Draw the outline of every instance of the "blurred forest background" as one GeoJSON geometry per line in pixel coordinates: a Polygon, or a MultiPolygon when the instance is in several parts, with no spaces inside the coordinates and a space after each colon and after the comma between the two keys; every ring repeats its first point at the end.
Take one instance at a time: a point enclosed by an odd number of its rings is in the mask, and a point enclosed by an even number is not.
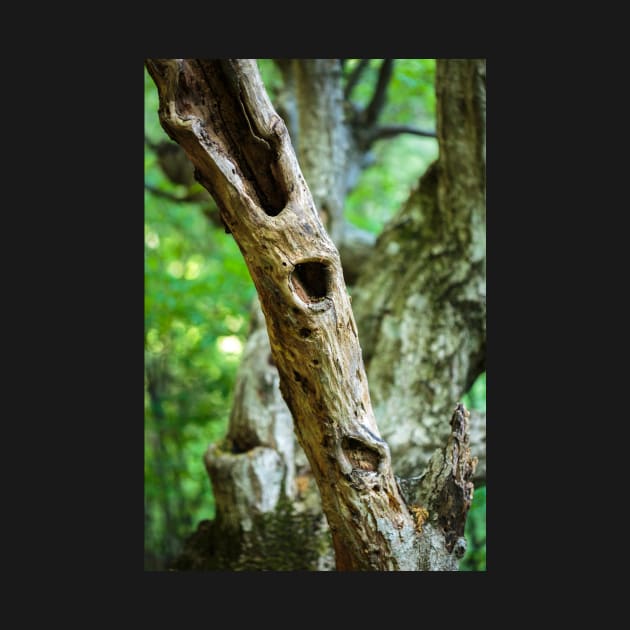
{"type": "MultiPolygon", "coordinates": [[[[145,319],[144,544],[144,570],[162,570],[180,550],[183,542],[201,520],[214,518],[214,498],[202,457],[209,444],[225,437],[232,400],[235,376],[248,330],[251,304],[255,291],[238,246],[216,221],[216,206],[198,183],[177,183],[167,176],[163,167],[165,143],[171,144],[158,121],[158,97],[156,88],[145,68],[145,218],[144,237],[145,281],[145,319]]],[[[397,211],[429,164],[438,156],[436,139],[404,134],[375,144],[372,165],[363,171],[359,183],[346,200],[345,215],[356,226],[378,234],[390,217],[397,211]]],[[[435,130],[435,59],[401,59],[396,61],[383,118],[391,124],[412,124],[423,129],[435,130]]],[[[486,488],[476,488],[466,527],[468,549],[461,563],[461,570],[486,570],[486,488]]],[[[369,62],[352,95],[359,102],[371,95],[381,59],[369,62]]],[[[272,103],[281,86],[281,76],[271,60],[260,59],[258,64],[272,103]]],[[[486,380],[484,372],[462,400],[469,409],[486,410],[486,380]]],[[[349,74],[360,59],[348,59],[344,67],[349,74]]]]}

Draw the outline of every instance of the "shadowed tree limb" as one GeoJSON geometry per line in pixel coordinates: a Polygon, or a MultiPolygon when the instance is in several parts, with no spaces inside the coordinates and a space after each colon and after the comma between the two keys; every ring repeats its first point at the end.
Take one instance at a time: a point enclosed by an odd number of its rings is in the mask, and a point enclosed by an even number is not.
{"type": "Polygon", "coordinates": [[[371,100],[363,114],[364,121],[367,126],[373,125],[378,118],[386,102],[387,89],[393,75],[393,71],[394,59],[385,59],[380,68],[377,84],[371,100]]]}
{"type": "Polygon", "coordinates": [[[181,197],[169,192],[157,188],[149,184],[145,183],[145,189],[155,196],[161,198],[177,203],[202,203],[201,211],[207,220],[215,226],[225,228],[221,220],[219,211],[216,205],[205,189],[181,197]]]}
{"type": "Polygon", "coordinates": [[[367,67],[369,63],[370,59],[361,59],[356,66],[348,76],[346,86],[344,92],[344,96],[346,100],[349,99],[353,90],[357,84],[362,74],[367,67]]]}
{"type": "Polygon", "coordinates": [[[368,135],[367,138],[368,145],[370,145],[377,140],[390,138],[402,134],[410,134],[430,138],[437,138],[436,132],[423,130],[409,125],[387,125],[374,128],[368,135]]]}
{"type": "Polygon", "coordinates": [[[197,202],[208,199],[208,197],[205,190],[180,196],[170,192],[159,189],[147,183],[143,187],[155,196],[179,203],[197,202]]]}

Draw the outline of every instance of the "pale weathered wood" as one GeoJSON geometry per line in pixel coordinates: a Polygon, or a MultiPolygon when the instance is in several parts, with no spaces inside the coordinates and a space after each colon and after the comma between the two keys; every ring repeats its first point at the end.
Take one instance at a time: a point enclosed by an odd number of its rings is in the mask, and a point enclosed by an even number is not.
{"type": "Polygon", "coordinates": [[[313,469],[333,538],[338,569],[412,570],[417,568],[414,521],[398,491],[392,471],[388,447],[380,438],[371,406],[355,323],[343,278],[338,252],[322,225],[292,149],[284,123],[271,107],[253,60],[150,60],[147,65],[160,93],[160,118],[167,133],[185,149],[196,168],[198,180],[210,190],[221,209],[222,217],[240,247],[255,284],[267,322],[273,357],[280,375],[281,391],[293,415],[296,433],[313,469]]]}
{"type": "MultiPolygon", "coordinates": [[[[345,287],[338,253],[321,222],[290,143],[286,127],[269,102],[253,60],[168,60],[146,61],[160,95],[160,119],[168,135],[183,147],[196,168],[197,179],[211,192],[221,210],[221,216],[241,250],[257,290],[266,320],[273,359],[279,371],[281,392],[293,416],[296,434],[309,460],[331,530],[338,570],[430,570],[451,568],[459,552],[461,524],[437,519],[442,499],[410,511],[402,497],[392,471],[389,447],[379,434],[373,414],[355,321],[345,287]],[[428,535],[441,537],[443,543],[439,561],[428,560],[427,549],[436,549],[428,535]]],[[[249,450],[262,469],[281,470],[280,457],[261,446],[249,450]]],[[[452,476],[466,484],[474,466],[452,464],[452,476]]],[[[464,517],[470,495],[460,501],[464,517]]],[[[275,500],[261,491],[260,502],[275,500]]],[[[222,455],[217,452],[214,462],[220,462],[222,455]]],[[[467,424],[457,424],[466,434],[467,424]]]]}

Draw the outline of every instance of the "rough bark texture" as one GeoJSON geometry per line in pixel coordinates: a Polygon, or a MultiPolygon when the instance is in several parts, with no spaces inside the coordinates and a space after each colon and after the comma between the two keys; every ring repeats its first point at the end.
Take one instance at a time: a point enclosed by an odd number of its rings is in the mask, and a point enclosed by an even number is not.
{"type": "MultiPolygon", "coordinates": [[[[275,61],[282,73],[284,85],[278,96],[278,109],[286,123],[303,172],[312,192],[321,219],[339,248],[346,281],[354,282],[374,244],[374,236],[345,222],[342,206],[348,191],[356,181],[363,159],[345,115],[338,60],[313,60],[279,59],[275,61]]],[[[249,466],[237,465],[238,460],[250,461],[247,451],[261,445],[275,449],[274,440],[264,436],[293,434],[292,418],[278,387],[279,375],[270,357],[271,351],[263,316],[257,301],[252,310],[250,333],[238,374],[227,444],[210,446],[205,456],[205,462],[215,490],[217,505],[217,520],[212,529],[234,540],[272,540],[274,530],[269,532],[268,522],[251,515],[272,514],[277,507],[269,503],[262,505],[251,486],[249,466]],[[253,532],[258,525],[268,529],[253,532]]],[[[301,515],[310,514],[312,526],[311,537],[319,542],[316,562],[310,553],[286,556],[282,569],[331,569],[334,565],[334,556],[328,528],[310,466],[302,448],[294,440],[293,449],[279,453],[284,469],[282,475],[269,470],[264,478],[258,477],[260,485],[266,485],[269,494],[292,505],[290,514],[284,513],[285,531],[301,531],[301,515]]],[[[196,544],[187,544],[180,567],[212,568],[208,559],[213,554],[199,554],[199,538],[192,537],[196,544]]],[[[252,564],[247,554],[258,555],[255,545],[243,543],[231,559],[231,568],[252,564]]],[[[303,540],[296,548],[310,550],[303,540]]],[[[203,530],[206,538],[211,528],[204,524],[203,530]]]]}
{"type": "MultiPolygon", "coordinates": [[[[306,554],[285,556],[282,569],[331,569],[334,565],[332,543],[316,485],[306,456],[294,437],[291,414],[279,390],[279,376],[271,357],[271,350],[262,312],[257,300],[253,307],[250,332],[237,377],[234,406],[231,414],[227,444],[210,446],[205,456],[205,462],[215,493],[217,516],[213,529],[234,540],[248,541],[237,547],[238,555],[231,558],[232,568],[251,565],[252,558],[261,553],[250,540],[272,540],[275,530],[268,521],[255,516],[273,514],[281,502],[292,507],[283,513],[285,531],[301,531],[303,514],[309,514],[311,526],[310,537],[318,541],[318,553],[315,560],[303,540],[296,548],[308,550],[306,554]],[[276,450],[279,456],[273,459],[283,470],[258,467],[257,484],[251,485],[253,459],[262,456],[248,451],[262,446],[276,450]],[[274,500],[262,504],[254,488],[263,486],[274,500]]],[[[320,218],[341,250],[344,277],[352,281],[356,278],[375,241],[373,236],[344,222],[343,207],[351,171],[356,179],[356,151],[350,152],[349,128],[343,116],[340,69],[338,60],[302,60],[278,59],[277,63],[285,82],[279,96],[279,111],[285,121],[305,177],[309,183],[320,218]]],[[[200,546],[188,544],[185,553],[187,566],[208,567],[208,560],[194,550],[200,546]]]]}
{"type": "Polygon", "coordinates": [[[473,484],[471,480],[477,460],[471,456],[469,442],[469,427],[470,413],[459,403],[451,418],[449,435],[446,447],[435,451],[427,467],[421,476],[409,479],[401,485],[401,489],[417,520],[417,526],[425,533],[420,538],[420,556],[422,560],[421,570],[431,570],[454,571],[458,570],[458,562],[463,556],[466,550],[464,531],[467,513],[473,497],[473,484]]]}
{"type": "MultiPolygon", "coordinates": [[[[444,421],[453,405],[485,368],[485,62],[481,60],[437,60],[436,76],[439,158],[427,171],[402,211],[383,231],[353,293],[353,306],[357,319],[375,413],[384,436],[390,445],[396,473],[402,476],[413,476],[426,465],[436,449],[448,436],[449,428],[444,421]]],[[[485,446],[485,434],[478,427],[475,436],[483,439],[478,446],[485,446]]]]}
{"type": "Polygon", "coordinates": [[[328,570],[334,567],[334,557],[328,527],[321,506],[321,501],[304,452],[296,441],[291,414],[280,392],[278,371],[273,361],[263,314],[257,300],[252,308],[250,331],[236,379],[235,399],[230,418],[228,435],[222,443],[210,445],[204,458],[214,491],[217,516],[214,523],[205,523],[189,541],[176,566],[181,569],[239,569],[328,570]],[[221,550],[225,539],[233,541],[228,554],[221,550]]]}
{"type": "MultiPolygon", "coordinates": [[[[338,570],[417,570],[422,565],[415,520],[400,495],[393,473],[388,446],[380,437],[373,413],[354,319],[345,287],[338,253],[322,225],[292,149],[284,123],[270,105],[253,61],[152,60],[147,64],[160,92],[160,117],[166,132],[181,144],[195,165],[198,180],[212,193],[244,257],[258,293],[267,324],[273,359],[280,375],[280,389],[293,417],[296,433],[313,469],[332,536],[338,570]]],[[[254,456],[261,470],[282,470],[277,453],[268,454],[263,447],[254,456]]],[[[261,490],[260,501],[275,502],[261,490]]],[[[259,474],[253,467],[253,484],[259,474]]]]}
{"type": "MultiPolygon", "coordinates": [[[[206,455],[206,465],[212,480],[217,502],[217,519],[214,523],[203,522],[190,540],[176,568],[205,568],[331,569],[330,540],[310,467],[300,447],[291,440],[292,420],[278,389],[278,372],[269,358],[269,341],[261,319],[256,314],[239,373],[228,438],[223,444],[211,446],[206,455]]],[[[355,281],[362,269],[369,275],[372,271],[364,266],[373,248],[373,238],[342,223],[343,198],[365,162],[376,119],[370,120],[371,132],[357,124],[358,115],[344,118],[338,68],[334,60],[282,60],[281,67],[288,89],[284,95],[292,136],[300,139],[299,156],[307,181],[313,184],[315,207],[324,209],[319,216],[330,225],[341,253],[346,280],[355,281]]],[[[450,570],[456,567],[462,541],[447,550],[443,531],[431,520],[438,510],[431,506],[428,520],[423,517],[425,508],[414,504],[411,510],[415,523],[427,520],[423,535],[417,538],[409,557],[416,556],[416,567],[425,570],[450,570]]],[[[444,404],[444,415],[434,423],[442,427],[437,433],[444,439],[413,451],[397,470],[416,475],[422,469],[417,462],[425,463],[450,434],[447,422],[453,403],[461,394],[461,390],[444,404]]],[[[356,442],[348,460],[360,470],[373,465],[370,449],[356,442]]],[[[245,153],[254,169],[270,140],[255,126],[249,127],[262,143],[245,153]]],[[[379,243],[381,259],[390,259],[391,283],[409,281],[395,272],[399,260],[391,245],[383,256],[382,238],[379,243]]],[[[433,426],[434,416],[399,418],[414,430],[423,425],[433,426]]],[[[480,442],[485,440],[485,419],[473,416],[472,436],[480,442]]],[[[350,501],[350,519],[365,516],[361,504],[354,506],[350,501]]],[[[383,372],[378,370],[369,387],[378,391],[383,372]]],[[[377,326],[373,333],[373,343],[388,330],[377,326]]],[[[485,475],[485,447],[477,471],[485,475]]],[[[373,528],[368,523],[360,537],[371,535],[373,528]]],[[[252,115],[242,105],[242,110],[250,124],[252,115]]],[[[372,108],[373,112],[383,105],[376,99],[372,108]]],[[[441,297],[429,291],[427,301],[441,297]]],[[[312,270],[304,269],[303,279],[307,280],[312,270]]],[[[454,117],[447,125],[460,123],[454,117]]],[[[344,549],[337,554],[343,561],[344,549]]],[[[293,287],[299,296],[300,285],[293,287]]],[[[418,235],[412,230],[411,240],[418,235]]]]}

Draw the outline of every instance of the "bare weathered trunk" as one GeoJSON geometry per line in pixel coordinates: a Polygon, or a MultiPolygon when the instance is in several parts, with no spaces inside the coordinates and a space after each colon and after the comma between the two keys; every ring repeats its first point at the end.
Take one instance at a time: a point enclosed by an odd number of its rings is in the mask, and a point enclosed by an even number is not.
{"type": "MultiPolygon", "coordinates": [[[[380,134],[374,112],[380,102],[377,94],[365,112],[342,116],[344,105],[340,80],[336,80],[337,60],[293,60],[295,71],[292,82],[298,93],[301,146],[299,157],[307,182],[319,182],[314,195],[317,205],[332,209],[329,220],[345,227],[334,230],[342,259],[346,281],[359,284],[353,289],[353,308],[357,321],[378,423],[393,450],[395,471],[402,476],[412,476],[424,469],[437,446],[444,444],[450,430],[447,419],[453,406],[485,368],[485,64],[482,60],[437,60],[438,141],[440,152],[439,188],[433,182],[431,169],[421,187],[412,193],[406,205],[381,234],[376,249],[372,240],[342,221],[343,200],[361,170],[372,139],[380,134]]],[[[485,415],[473,411],[471,443],[472,452],[480,460],[475,480],[485,481],[485,415]]]]}
{"type": "MultiPolygon", "coordinates": [[[[331,569],[334,565],[332,543],[311,469],[305,454],[295,439],[291,414],[279,390],[279,375],[271,358],[271,350],[263,316],[257,300],[253,307],[250,331],[237,377],[234,406],[230,418],[226,443],[211,445],[204,458],[214,489],[218,517],[211,528],[205,528],[206,536],[215,529],[221,539],[241,540],[241,546],[235,545],[230,567],[250,567],[262,553],[259,542],[265,539],[265,554],[274,545],[275,566],[285,569],[331,569]],[[294,532],[300,554],[287,554],[283,544],[287,531],[294,532]],[[299,539],[306,518],[309,524],[307,539],[299,539]],[[281,522],[283,533],[280,540],[273,540],[281,522]],[[265,487],[267,499],[263,502],[257,489],[265,487]],[[276,465],[262,467],[258,462],[263,459],[276,465]],[[284,550],[281,562],[279,548],[284,550]]],[[[321,219],[341,251],[345,279],[355,279],[374,242],[374,237],[345,223],[343,207],[350,180],[356,180],[358,153],[345,117],[339,60],[314,60],[276,59],[284,79],[284,86],[279,96],[279,104],[305,177],[309,184],[321,219]]],[[[190,553],[185,562],[203,568],[205,560],[202,553],[190,553]]]]}
{"type": "MultiPolygon", "coordinates": [[[[257,299],[253,306],[250,331],[237,377],[234,401],[226,443],[211,445],[205,455],[205,463],[214,488],[217,516],[216,522],[204,529],[205,537],[216,530],[218,538],[242,541],[240,545],[233,545],[231,560],[219,558],[232,568],[252,567],[262,553],[260,541],[265,540],[265,554],[274,546],[274,567],[286,569],[331,569],[334,565],[332,543],[315,481],[305,454],[295,439],[291,414],[280,392],[278,372],[271,358],[271,349],[263,316],[257,299]],[[292,531],[302,553],[286,554],[286,531],[292,531]],[[309,524],[307,536],[300,537],[306,518],[309,524]],[[261,466],[258,461],[273,462],[273,466],[261,466]],[[265,488],[266,500],[262,500],[260,488],[265,488]],[[275,534],[279,529],[284,533],[278,539],[275,534]]],[[[343,204],[346,195],[348,131],[344,119],[339,62],[335,60],[309,60],[276,59],[285,83],[278,100],[302,169],[313,193],[320,218],[337,243],[344,234],[359,235],[361,246],[345,250],[355,252],[350,265],[344,265],[344,275],[357,276],[361,255],[374,243],[374,238],[358,230],[347,230],[344,225],[343,204]]],[[[189,557],[182,560],[202,569],[207,561],[202,552],[194,553],[189,544],[189,557]]]]}
{"type": "MultiPolygon", "coordinates": [[[[232,60],[220,62],[174,60],[151,61],[147,64],[160,92],[160,118],[170,137],[180,143],[196,166],[198,179],[211,191],[244,256],[257,289],[266,318],[273,358],[279,371],[281,392],[292,413],[297,436],[309,459],[331,530],[338,569],[431,570],[453,568],[461,548],[461,537],[472,489],[468,479],[473,469],[467,448],[467,414],[460,408],[453,417],[452,435],[442,458],[441,475],[435,481],[427,508],[433,525],[420,532],[425,507],[415,506],[419,513],[412,515],[400,494],[392,472],[388,446],[380,437],[372,411],[354,319],[344,284],[338,253],[322,226],[288,140],[286,128],[269,103],[253,63],[232,60]]],[[[268,455],[262,450],[260,470],[281,470],[275,451],[268,455]]],[[[263,503],[266,490],[260,490],[263,503]]]]}

